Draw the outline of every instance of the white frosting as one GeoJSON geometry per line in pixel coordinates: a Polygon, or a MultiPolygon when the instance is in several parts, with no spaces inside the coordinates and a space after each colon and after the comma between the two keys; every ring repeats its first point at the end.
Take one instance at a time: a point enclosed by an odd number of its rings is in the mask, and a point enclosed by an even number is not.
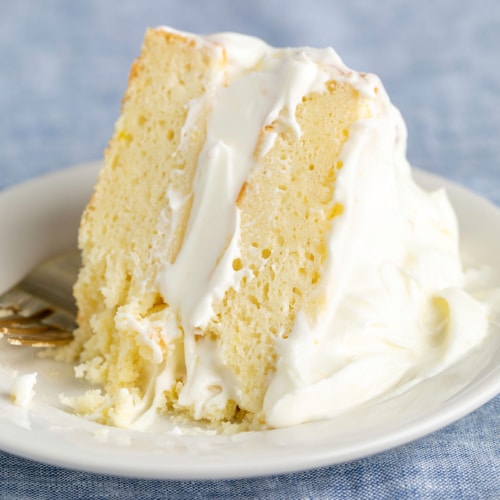
{"type": "Polygon", "coordinates": [[[427,377],[449,365],[482,340],[487,331],[487,310],[462,290],[463,279],[458,248],[458,233],[454,214],[443,191],[430,194],[421,191],[413,182],[404,156],[405,132],[401,118],[393,107],[384,104],[379,118],[360,122],[355,125],[342,152],[343,167],[337,179],[335,199],[345,207],[342,219],[335,224],[329,239],[329,258],[317,293],[327,293],[326,309],[313,325],[303,312],[299,312],[291,335],[277,345],[278,367],[266,396],[264,408],[270,425],[279,427],[332,416],[408,382],[427,377]]]}
{"type": "MultiPolygon", "coordinates": [[[[456,220],[444,193],[424,193],[414,184],[405,158],[406,134],[404,124],[375,76],[358,74],[346,68],[332,49],[272,49],[258,39],[232,34],[193,38],[199,43],[215,45],[214,50],[225,49],[229,65],[208,83],[205,100],[191,103],[182,136],[187,137],[197,112],[210,106],[206,140],[200,156],[194,186],[194,199],[184,240],[176,261],[166,264],[158,279],[160,290],[172,313],[172,325],[155,328],[165,337],[174,323],[179,334],[171,339],[166,356],[149,332],[152,326],[141,319],[124,317],[152,350],[155,367],[149,401],[153,407],[159,393],[172,385],[176,371],[184,370],[184,385],[179,396],[179,406],[194,407],[196,417],[213,408],[223,408],[229,398],[237,402],[241,399],[230,373],[223,365],[216,343],[208,339],[196,339],[196,332],[210,321],[213,304],[231,287],[237,288],[245,270],[234,272],[231,262],[239,256],[239,213],[235,203],[240,190],[255,165],[254,155],[262,129],[277,120],[300,136],[301,132],[294,113],[304,94],[323,90],[326,81],[333,79],[350,82],[365,96],[372,97],[374,118],[356,123],[349,131],[349,138],[340,155],[343,164],[336,181],[335,200],[346,208],[336,220],[328,240],[329,257],[317,292],[327,295],[327,307],[314,324],[300,311],[290,337],[277,341],[278,365],[265,399],[264,409],[269,425],[278,427],[329,417],[445,368],[482,340],[487,330],[487,310],[463,291],[456,220]]],[[[173,216],[185,199],[169,192],[173,216]]],[[[270,134],[258,154],[263,155],[271,148],[275,137],[270,134]]]]}
{"type": "MultiPolygon", "coordinates": [[[[207,137],[200,155],[194,187],[194,201],[183,245],[174,263],[166,264],[159,281],[164,300],[177,311],[183,319],[183,326],[189,329],[204,326],[212,316],[211,304],[231,286],[236,286],[240,276],[232,271],[232,261],[239,257],[238,240],[239,233],[238,214],[235,205],[238,194],[255,163],[254,156],[260,134],[264,127],[279,119],[284,126],[291,127],[299,137],[301,132],[295,117],[295,108],[307,93],[324,90],[325,82],[333,77],[343,77],[347,70],[332,50],[292,49],[273,50],[258,39],[232,34],[209,36],[212,41],[224,44],[229,62],[227,71],[219,74],[210,82],[204,99],[209,101],[212,107],[207,123],[207,137]]],[[[267,134],[271,137],[260,154],[265,154],[272,145],[273,134],[267,134]]],[[[204,108],[197,100],[190,108],[190,113],[204,108]]],[[[190,128],[192,119],[188,114],[186,129],[190,128]]],[[[184,129],[182,136],[188,135],[184,129]]]]}
{"type": "Polygon", "coordinates": [[[14,380],[11,387],[10,391],[10,395],[16,405],[25,408],[28,406],[35,394],[34,387],[36,383],[37,377],[37,372],[17,376],[14,380]]]}

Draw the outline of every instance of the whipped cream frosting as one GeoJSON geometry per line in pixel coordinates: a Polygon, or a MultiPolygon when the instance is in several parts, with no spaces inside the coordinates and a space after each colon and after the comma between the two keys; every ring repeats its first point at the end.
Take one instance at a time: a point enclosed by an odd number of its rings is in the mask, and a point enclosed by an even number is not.
{"type": "Polygon", "coordinates": [[[20,407],[25,408],[28,406],[35,394],[34,387],[36,383],[37,377],[37,372],[19,375],[15,378],[10,389],[10,395],[15,404],[20,407]]]}
{"type": "MultiPolygon", "coordinates": [[[[200,155],[194,186],[193,204],[183,244],[174,262],[166,262],[157,280],[162,296],[170,307],[171,321],[152,326],[171,347],[166,353],[150,335],[153,318],[139,319],[125,315],[121,319],[134,328],[153,353],[150,390],[137,411],[160,406],[162,390],[169,389],[182,371],[185,381],[179,395],[179,406],[194,407],[196,417],[213,408],[223,408],[229,399],[239,402],[238,388],[222,363],[216,341],[195,338],[196,332],[210,321],[213,305],[230,287],[236,288],[247,270],[233,270],[232,261],[239,256],[239,211],[234,201],[253,167],[261,129],[276,120],[299,136],[302,134],[294,113],[304,94],[323,91],[327,80],[347,81],[371,101],[373,117],[352,125],[340,159],[344,165],[336,179],[335,200],[346,208],[336,221],[328,240],[329,255],[317,292],[327,297],[325,310],[313,322],[301,311],[287,340],[277,339],[278,362],[263,404],[268,425],[280,427],[333,416],[373,398],[384,396],[414,381],[428,377],[449,365],[482,340],[488,329],[488,310],[464,291],[456,218],[444,192],[427,193],[415,186],[405,157],[406,131],[402,118],[390,102],[377,76],[357,73],[347,68],[332,49],[274,49],[257,39],[231,33],[202,37],[180,33],[227,55],[227,67],[211,76],[204,101],[191,102],[183,134],[187,137],[195,116],[210,103],[206,140],[200,155]]],[[[174,215],[185,200],[169,192],[169,213],[174,215]]],[[[266,155],[276,137],[269,133],[257,154],[266,155]]],[[[149,410],[140,420],[144,424],[152,416],[149,410]]]]}

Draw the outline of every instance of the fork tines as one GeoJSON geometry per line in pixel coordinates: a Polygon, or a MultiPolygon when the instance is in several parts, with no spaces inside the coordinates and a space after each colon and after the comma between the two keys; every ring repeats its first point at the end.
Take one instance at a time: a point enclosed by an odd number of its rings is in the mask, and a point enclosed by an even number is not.
{"type": "Polygon", "coordinates": [[[0,336],[4,335],[9,343],[15,345],[24,345],[36,347],[49,347],[65,344],[72,340],[75,326],[73,318],[49,306],[41,300],[20,289],[15,288],[0,298],[0,336]]]}

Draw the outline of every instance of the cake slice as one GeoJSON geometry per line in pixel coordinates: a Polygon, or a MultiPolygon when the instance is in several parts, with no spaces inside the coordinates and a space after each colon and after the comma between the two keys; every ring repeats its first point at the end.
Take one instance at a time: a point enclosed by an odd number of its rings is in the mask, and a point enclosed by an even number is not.
{"type": "Polygon", "coordinates": [[[233,34],[199,36],[161,28],[147,30],[141,55],[133,65],[122,108],[94,194],[82,218],[79,239],[84,262],[75,288],[79,325],[73,345],[60,351],[58,356],[77,360],[77,375],[101,387],[69,402],[77,411],[99,421],[120,426],[145,426],[157,412],[206,422],[219,429],[231,423],[240,429],[287,425],[329,416],[384,392],[414,374],[422,352],[443,353],[452,333],[445,331],[453,307],[469,306],[477,312],[473,321],[484,322],[482,309],[460,291],[462,283],[455,218],[444,193],[426,194],[414,186],[405,157],[406,129],[377,77],[348,70],[332,49],[275,49],[254,38],[233,34]],[[441,292],[453,287],[453,298],[441,292]]]}

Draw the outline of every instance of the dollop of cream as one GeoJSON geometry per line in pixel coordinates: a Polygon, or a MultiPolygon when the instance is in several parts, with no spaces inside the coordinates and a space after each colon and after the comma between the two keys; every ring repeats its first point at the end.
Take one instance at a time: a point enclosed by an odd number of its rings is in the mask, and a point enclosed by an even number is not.
{"type": "Polygon", "coordinates": [[[10,391],[10,395],[14,403],[18,406],[25,408],[28,406],[35,394],[34,389],[36,383],[37,377],[37,372],[17,376],[12,383],[10,391]]]}

